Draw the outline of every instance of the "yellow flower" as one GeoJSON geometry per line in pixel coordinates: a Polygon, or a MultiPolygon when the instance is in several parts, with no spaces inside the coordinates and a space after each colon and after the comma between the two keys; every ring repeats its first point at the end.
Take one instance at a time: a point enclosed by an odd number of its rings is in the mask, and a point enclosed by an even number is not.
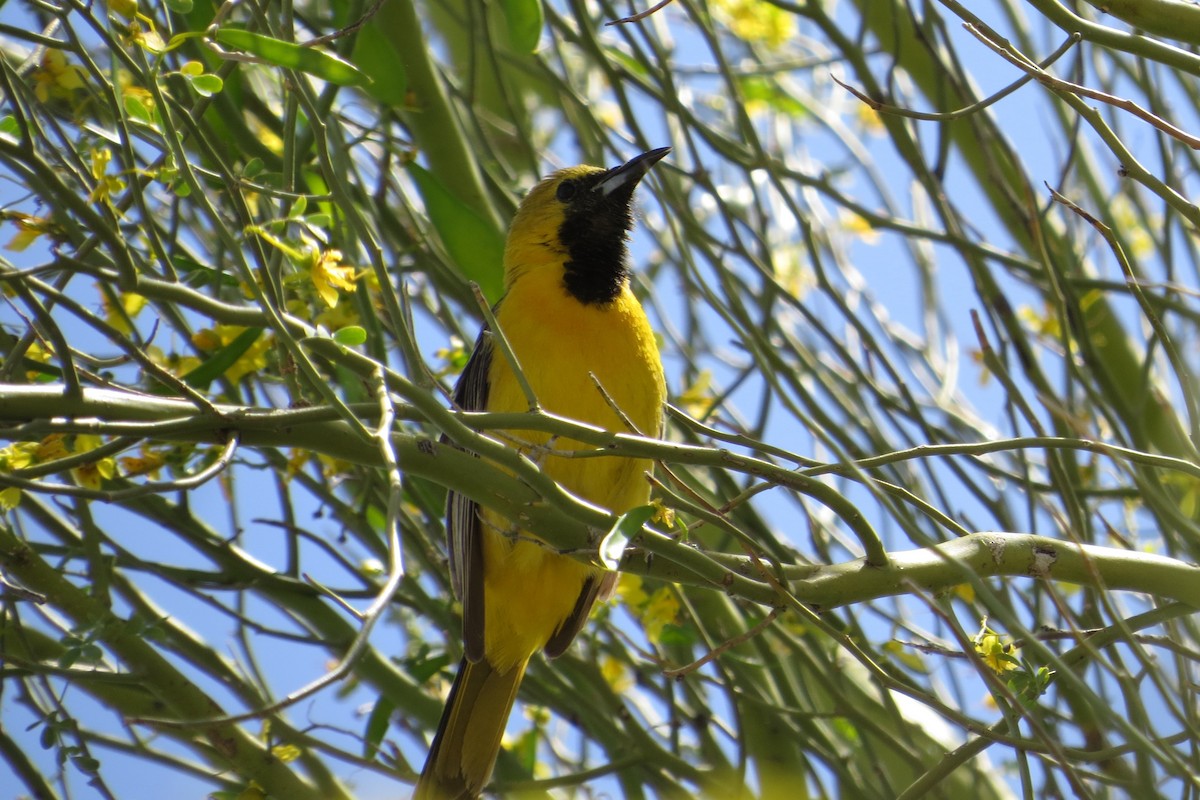
{"type": "Polygon", "coordinates": [[[795,35],[795,18],[791,13],[761,0],[715,0],[713,6],[719,18],[733,34],[748,42],[761,44],[771,49],[778,49],[795,35]]]}
{"type": "Polygon", "coordinates": [[[96,185],[89,194],[88,201],[93,202],[101,202],[113,207],[112,195],[125,189],[125,184],[119,177],[107,175],[108,166],[112,158],[111,152],[106,148],[94,148],[91,152],[91,167],[92,177],[97,181],[96,185]]]}
{"type": "Polygon", "coordinates": [[[34,460],[39,463],[57,460],[67,456],[71,453],[66,447],[64,434],[51,434],[40,441],[34,453],[34,460]]]}
{"type": "Polygon", "coordinates": [[[293,478],[302,471],[312,458],[312,451],[296,448],[292,448],[286,463],[286,476],[289,480],[293,478]]]}
{"type": "Polygon", "coordinates": [[[1018,648],[1010,642],[1005,643],[1000,635],[988,628],[985,620],[981,629],[973,641],[974,648],[986,665],[1000,676],[1015,669],[1020,665],[1016,655],[1018,648]]]}
{"type": "Polygon", "coordinates": [[[318,314],[314,321],[318,325],[322,326],[330,331],[337,331],[349,326],[361,324],[360,316],[356,307],[351,304],[335,304],[318,314]]]}
{"type": "Polygon", "coordinates": [[[858,120],[863,130],[869,134],[879,134],[883,133],[885,129],[881,115],[878,111],[865,103],[859,103],[856,110],[858,120]]]}
{"type": "Polygon", "coordinates": [[[551,716],[549,711],[546,707],[538,705],[526,704],[523,710],[524,716],[537,728],[542,728],[549,724],[551,720],[551,716]]]}
{"type": "Polygon", "coordinates": [[[318,453],[317,458],[322,470],[323,476],[328,480],[345,477],[350,473],[352,466],[349,462],[344,460],[318,453]]]}
{"type": "Polygon", "coordinates": [[[651,504],[655,507],[655,512],[650,521],[663,527],[669,530],[674,529],[676,518],[675,510],[665,506],[660,499],[654,499],[651,504]]]}
{"type": "Polygon", "coordinates": [[[143,296],[133,292],[122,292],[117,296],[120,303],[120,311],[110,301],[111,295],[107,293],[102,293],[102,303],[104,310],[106,322],[121,333],[127,336],[133,332],[131,322],[147,304],[147,299],[143,296]]]}
{"type": "Polygon", "coordinates": [[[23,251],[44,234],[55,238],[61,234],[61,228],[48,217],[40,217],[12,211],[0,212],[0,217],[14,223],[18,229],[16,233],[6,246],[9,250],[19,252],[23,251]]]}
{"type": "Polygon", "coordinates": [[[310,248],[310,274],[312,282],[318,294],[329,308],[337,307],[339,297],[338,290],[350,291],[354,290],[355,268],[341,264],[343,257],[341,251],[335,249],[319,250],[315,246],[310,248]]]}
{"type": "Polygon", "coordinates": [[[615,596],[622,602],[632,609],[636,609],[642,605],[649,599],[649,595],[644,591],[642,578],[636,574],[624,573],[619,577],[615,592],[615,596]]]}
{"type": "Polygon", "coordinates": [[[458,373],[465,367],[471,354],[460,337],[452,336],[449,341],[448,346],[435,351],[435,356],[447,365],[437,372],[439,376],[458,373]]]}
{"type": "Polygon", "coordinates": [[[810,268],[805,249],[793,244],[778,244],[772,248],[771,264],[776,280],[787,293],[796,299],[802,299],[817,285],[816,272],[810,268]]]}
{"type": "Polygon", "coordinates": [[[53,99],[70,100],[74,92],[84,87],[84,72],[77,66],[68,64],[64,52],[56,49],[47,49],[38,68],[33,71],[34,89],[35,95],[40,102],[45,103],[53,99]]]}
{"type": "MultiPolygon", "coordinates": [[[[53,351],[49,345],[44,345],[38,342],[33,342],[26,351],[25,358],[31,361],[39,363],[48,363],[53,355],[53,351]]],[[[28,370],[26,373],[27,380],[36,381],[45,374],[38,370],[28,370]]]]}
{"type": "Polygon", "coordinates": [[[600,667],[602,676],[612,689],[614,693],[621,694],[632,688],[634,681],[631,672],[625,663],[609,655],[604,655],[601,660],[600,667]]]}
{"type": "MultiPolygon", "coordinates": [[[[25,468],[33,464],[41,443],[33,442],[16,442],[0,450],[0,471],[9,472],[25,468]]],[[[15,508],[19,503],[21,495],[20,489],[16,487],[5,487],[0,489],[0,511],[6,511],[15,508]]]]}
{"type": "Polygon", "coordinates": [[[124,456],[119,459],[123,474],[127,476],[148,475],[155,478],[166,462],[166,455],[160,452],[143,448],[140,456],[124,456]]]}
{"type": "Polygon", "coordinates": [[[867,219],[854,212],[843,210],[840,214],[840,221],[844,230],[860,239],[864,243],[870,245],[877,244],[880,238],[880,234],[867,219]]]}
{"type": "Polygon", "coordinates": [[[130,40],[153,54],[160,54],[166,51],[167,47],[160,34],[154,29],[152,21],[145,17],[139,15],[138,19],[131,23],[129,30],[130,40]],[[145,27],[139,23],[145,23],[145,27]]]}
{"type": "Polygon", "coordinates": [[[267,126],[259,122],[258,116],[252,116],[249,123],[252,129],[252,134],[260,145],[264,147],[272,153],[278,155],[283,155],[285,142],[273,128],[267,126]]]}
{"type": "Polygon", "coordinates": [[[654,592],[646,604],[641,617],[647,639],[652,643],[656,644],[660,642],[664,627],[677,621],[680,604],[671,587],[665,586],[654,592]]]}
{"type": "Polygon", "coordinates": [[[19,488],[15,487],[8,487],[0,490],[0,511],[6,511],[15,508],[20,503],[21,492],[19,488]]]}
{"type": "MultiPolygon", "coordinates": [[[[89,489],[100,490],[103,480],[112,480],[117,474],[116,463],[112,457],[106,457],[82,465],[71,470],[72,476],[78,485],[89,489]]],[[[80,434],[75,438],[74,453],[85,453],[100,447],[104,441],[98,436],[87,434],[80,434]]]]}
{"type": "Polygon", "coordinates": [[[300,748],[294,745],[288,744],[275,745],[271,749],[271,753],[282,762],[287,763],[293,761],[300,756],[302,752],[300,748]]]}
{"type": "MultiPolygon", "coordinates": [[[[224,373],[224,377],[235,384],[247,374],[264,370],[267,366],[267,353],[272,346],[273,338],[264,334],[258,337],[224,373]]],[[[214,353],[221,348],[230,345],[247,328],[233,325],[219,325],[214,329],[204,329],[192,335],[192,343],[199,349],[206,353],[214,353]]],[[[187,374],[188,370],[182,369],[182,360],[177,374],[187,374]]],[[[198,367],[200,362],[196,361],[190,368],[198,367]]]]}
{"type": "Polygon", "coordinates": [[[35,463],[36,453],[42,444],[35,442],[16,442],[7,447],[0,450],[0,466],[4,467],[6,471],[12,471],[24,469],[35,463]]]}
{"type": "Polygon", "coordinates": [[[1017,317],[1038,333],[1049,338],[1060,339],[1062,331],[1061,326],[1056,312],[1051,304],[1044,303],[1042,312],[1038,312],[1030,306],[1020,306],[1017,310],[1017,317]]]}
{"type": "Polygon", "coordinates": [[[140,86],[129,83],[121,87],[122,95],[126,110],[133,118],[149,125],[156,124],[156,104],[154,95],[148,90],[140,86]]]}
{"type": "Polygon", "coordinates": [[[137,14],[138,5],[136,0],[108,0],[108,6],[110,10],[118,14],[128,20],[133,19],[137,14]]]}
{"type": "Polygon", "coordinates": [[[716,401],[711,392],[713,380],[713,375],[709,369],[701,369],[692,385],[685,389],[678,399],[678,404],[691,416],[698,419],[702,419],[708,415],[716,401]]]}
{"type": "Polygon", "coordinates": [[[1152,217],[1148,219],[1140,214],[1130,201],[1127,194],[1116,194],[1109,204],[1109,211],[1115,224],[1114,226],[1126,239],[1132,256],[1138,259],[1144,259],[1151,255],[1156,246],[1153,238],[1146,227],[1146,222],[1156,225],[1161,225],[1161,220],[1152,217]]]}

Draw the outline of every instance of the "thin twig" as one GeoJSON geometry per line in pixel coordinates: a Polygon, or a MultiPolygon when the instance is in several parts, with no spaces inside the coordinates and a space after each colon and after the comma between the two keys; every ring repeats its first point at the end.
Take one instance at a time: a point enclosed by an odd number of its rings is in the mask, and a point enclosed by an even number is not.
{"type": "MultiPolygon", "coordinates": [[[[964,117],[982,110],[994,104],[1035,79],[1034,75],[1028,74],[980,101],[950,112],[922,112],[884,103],[872,98],[860,90],[844,82],[831,72],[830,78],[878,113],[926,121],[948,121],[964,117]]],[[[1064,43],[1038,65],[1042,68],[1049,67],[1083,39],[1079,32],[1073,32],[1064,43]]]]}
{"type": "Polygon", "coordinates": [[[358,19],[346,26],[328,34],[300,43],[304,47],[313,47],[328,43],[356,32],[374,16],[382,6],[385,0],[375,0],[372,6],[363,13],[358,19]]]}
{"type": "MultiPolygon", "coordinates": [[[[9,599],[14,598],[28,600],[40,605],[45,604],[47,598],[45,595],[15,584],[10,581],[0,572],[0,596],[9,599]]],[[[4,659],[11,660],[11,656],[5,655],[4,659]]]]}
{"type": "Polygon", "coordinates": [[[1175,374],[1187,408],[1191,431],[1191,441],[1193,452],[1200,443],[1200,400],[1196,397],[1191,369],[1180,354],[1174,340],[1150,302],[1137,284],[1137,278],[1127,256],[1114,235],[1111,228],[1054,189],[1047,182],[1046,186],[1054,201],[1067,207],[1091,225],[1105,240],[1115,257],[1130,290],[1163,348],[1175,374]]]}
{"type": "MultiPolygon", "coordinates": [[[[117,490],[94,489],[68,484],[45,483],[12,475],[0,475],[0,484],[35,493],[64,495],[107,502],[116,502],[150,494],[170,492],[197,488],[215,477],[230,466],[242,435],[236,431],[229,431],[222,452],[212,464],[192,475],[167,481],[148,482],[117,490]]],[[[86,464],[99,460],[100,456],[93,456],[95,450],[62,459],[63,462],[86,464]]]]}
{"type": "Polygon", "coordinates": [[[498,348],[512,370],[529,406],[529,411],[539,411],[540,407],[536,396],[510,344],[500,328],[493,310],[476,281],[469,284],[484,317],[494,346],[498,348]]]}
{"type": "Polygon", "coordinates": [[[681,668],[663,671],[664,676],[675,679],[680,679],[702,667],[730,649],[743,643],[756,636],[777,619],[785,609],[781,608],[773,608],[765,618],[753,627],[741,634],[728,640],[714,648],[700,659],[681,668]]]}
{"type": "Polygon", "coordinates": [[[391,430],[395,417],[395,408],[386,387],[386,377],[382,366],[378,366],[373,376],[373,387],[380,406],[380,421],[373,434],[379,444],[389,477],[388,528],[389,569],[387,580],[373,602],[360,616],[361,626],[346,652],[333,669],[278,701],[250,712],[201,720],[172,720],[139,718],[131,721],[163,728],[187,728],[219,724],[230,724],[273,716],[298,702],[339,681],[349,673],[367,648],[371,631],[389,605],[398,590],[404,574],[398,522],[402,493],[398,463],[391,440],[391,430]]]}
{"type": "Polygon", "coordinates": [[[588,376],[596,387],[607,405],[618,417],[630,432],[636,435],[643,436],[647,435],[639,429],[629,416],[624,412],[605,388],[600,380],[593,372],[589,371],[588,376]]]}
{"type": "Polygon", "coordinates": [[[674,1],[672,0],[661,0],[650,8],[626,17],[604,23],[608,26],[638,22],[656,13],[674,1]]]}
{"type": "Polygon", "coordinates": [[[1142,107],[1132,100],[1117,97],[1113,95],[1052,76],[1026,57],[1004,45],[992,41],[970,23],[965,23],[963,27],[980,41],[1007,61],[1030,75],[1045,86],[1054,90],[1081,96],[1100,101],[1133,114],[1149,124],[1193,149],[1200,150],[1200,137],[1193,136],[1142,107]]]}

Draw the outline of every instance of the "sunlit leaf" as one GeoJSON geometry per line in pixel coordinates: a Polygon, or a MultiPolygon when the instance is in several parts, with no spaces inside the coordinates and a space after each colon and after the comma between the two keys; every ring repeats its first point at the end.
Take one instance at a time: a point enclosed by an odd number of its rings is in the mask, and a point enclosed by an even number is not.
{"type": "Polygon", "coordinates": [[[608,569],[617,570],[625,550],[630,540],[639,533],[643,525],[655,515],[657,508],[651,504],[636,507],[622,514],[601,541],[598,549],[601,562],[608,569]]]}
{"type": "Polygon", "coordinates": [[[333,339],[340,344],[350,346],[356,346],[365,343],[367,337],[365,329],[360,326],[347,326],[333,333],[333,339]]]}
{"type": "Polygon", "coordinates": [[[425,203],[429,218],[450,255],[468,279],[478,283],[487,299],[492,302],[499,299],[502,287],[504,240],[503,234],[493,225],[452,194],[437,176],[416,164],[410,164],[407,169],[415,181],[425,203]]]}
{"type": "Polygon", "coordinates": [[[403,57],[397,50],[394,42],[384,34],[377,24],[367,24],[360,30],[352,56],[353,61],[361,71],[372,79],[365,87],[366,91],[382,103],[395,108],[406,106],[407,73],[403,57]]]}
{"type": "Polygon", "coordinates": [[[306,47],[241,29],[222,27],[213,32],[214,39],[223,46],[236,49],[256,56],[269,64],[288,69],[294,69],[338,85],[361,86],[370,84],[370,78],[351,63],[324,50],[306,47]]]}
{"type": "Polygon", "coordinates": [[[507,23],[510,43],[514,50],[521,53],[532,53],[536,50],[540,37],[544,21],[542,0],[503,0],[502,7],[505,19],[507,23]]]}
{"type": "Polygon", "coordinates": [[[205,74],[194,77],[189,81],[198,94],[206,97],[218,93],[222,90],[224,84],[221,78],[216,75],[210,74],[205,74]]]}
{"type": "Polygon", "coordinates": [[[191,387],[205,390],[211,383],[222,375],[242,357],[262,334],[262,328],[248,328],[243,331],[231,342],[219,350],[193,370],[182,376],[183,380],[191,387]]]}
{"type": "Polygon", "coordinates": [[[368,716],[363,738],[363,757],[372,760],[377,757],[384,737],[390,724],[390,718],[396,707],[395,703],[381,695],[375,702],[371,712],[368,716]]]}

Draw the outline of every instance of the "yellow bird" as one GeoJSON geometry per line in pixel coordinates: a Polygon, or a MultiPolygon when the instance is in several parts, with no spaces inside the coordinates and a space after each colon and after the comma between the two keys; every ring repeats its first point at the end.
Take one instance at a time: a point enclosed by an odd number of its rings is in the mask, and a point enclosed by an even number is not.
{"type": "MultiPolygon", "coordinates": [[[[582,166],[560,170],[539,183],[521,204],[509,230],[504,254],[505,290],[494,316],[540,406],[547,411],[621,433],[631,425],[646,436],[660,433],[665,389],[657,343],[644,311],[630,289],[626,240],[632,227],[631,197],[640,180],[671,148],[659,148],[612,169],[582,166]]],[[[563,653],[583,626],[596,600],[610,595],[617,575],[546,548],[502,517],[453,492],[447,503],[448,546],[453,584],[463,606],[464,656],[416,789],[415,800],[477,798],[490,778],[513,703],[530,657],[540,649],[552,658],[563,653]]],[[[623,457],[565,458],[553,452],[582,448],[582,443],[531,431],[511,431],[512,435],[547,474],[577,496],[618,513],[649,502],[648,460],[623,457]]],[[[528,402],[511,367],[484,328],[454,392],[456,406],[470,411],[514,412],[528,411],[528,402]]]]}

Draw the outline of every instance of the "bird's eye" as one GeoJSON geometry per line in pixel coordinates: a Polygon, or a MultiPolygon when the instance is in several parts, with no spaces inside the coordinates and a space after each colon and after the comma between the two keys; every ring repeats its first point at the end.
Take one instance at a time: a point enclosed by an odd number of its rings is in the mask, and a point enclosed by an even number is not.
{"type": "Polygon", "coordinates": [[[562,202],[568,202],[576,195],[578,187],[575,181],[567,180],[559,184],[557,188],[556,195],[557,199],[562,202]]]}

